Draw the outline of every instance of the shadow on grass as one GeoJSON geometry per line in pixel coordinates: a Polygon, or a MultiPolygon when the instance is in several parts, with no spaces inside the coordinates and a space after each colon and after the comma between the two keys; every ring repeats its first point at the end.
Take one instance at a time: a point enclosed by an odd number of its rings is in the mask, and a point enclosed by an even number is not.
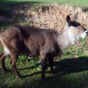
{"type": "MultiPolygon", "coordinates": [[[[83,71],[88,70],[88,57],[79,57],[78,59],[76,58],[72,58],[66,59],[56,62],[55,63],[55,70],[59,77],[59,71],[60,73],[63,72],[65,73],[63,74],[62,75],[63,75],[75,72],[79,72],[83,71]]],[[[39,66],[40,65],[42,64],[38,64],[35,66],[25,68],[21,68],[17,70],[23,70],[28,69],[31,70],[29,69],[34,69],[34,68],[39,66]]],[[[32,74],[31,74],[28,76],[32,75],[30,76],[37,75],[38,73],[42,73],[41,72],[37,72],[32,74]]],[[[48,73],[50,73],[50,71],[45,72],[48,73]]],[[[61,77],[61,73],[60,75],[61,77]]],[[[48,64],[48,66],[49,66],[49,65],[48,64]]]]}
{"type": "MultiPolygon", "coordinates": [[[[80,57],[77,59],[73,58],[69,59],[65,59],[57,62],[55,62],[55,70],[57,73],[54,77],[53,75],[51,76],[45,78],[47,79],[43,80],[39,78],[34,78],[36,79],[31,80],[32,75],[33,76],[35,77],[35,75],[40,75],[38,74],[42,75],[41,74],[40,70],[39,72],[33,72],[35,73],[28,75],[23,76],[25,77],[31,77],[29,78],[28,79],[30,80],[24,79],[23,78],[24,82],[20,85],[16,84],[13,84],[12,88],[18,88],[16,87],[22,88],[26,87],[24,88],[30,88],[28,87],[32,88],[36,88],[34,87],[39,88],[82,88],[80,87],[76,87],[81,85],[79,85],[73,84],[73,81],[72,83],[72,85],[70,81],[68,81],[64,78],[63,77],[63,76],[68,75],[72,73],[76,73],[86,71],[88,70],[88,57],[80,57]]],[[[32,66],[34,67],[24,68],[17,69],[20,70],[18,71],[23,70],[30,69],[28,70],[35,68],[36,66],[32,66]]],[[[46,71],[46,73],[50,74],[50,71],[46,71]]],[[[41,64],[36,65],[38,66],[39,65],[41,64]]],[[[7,88],[9,88],[8,86],[7,88]]]]}
{"type": "Polygon", "coordinates": [[[65,59],[58,62],[55,62],[56,69],[57,73],[59,71],[65,71],[66,73],[79,72],[86,70],[88,70],[88,57],[80,57],[77,59],[78,58],[65,59]]]}

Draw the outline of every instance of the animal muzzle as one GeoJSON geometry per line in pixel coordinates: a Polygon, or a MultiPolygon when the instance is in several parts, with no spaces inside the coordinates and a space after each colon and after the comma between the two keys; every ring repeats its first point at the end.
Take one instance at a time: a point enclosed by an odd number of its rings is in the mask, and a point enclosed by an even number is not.
{"type": "Polygon", "coordinates": [[[86,31],[87,37],[88,35],[88,31],[86,31]]]}
{"type": "Polygon", "coordinates": [[[81,36],[82,38],[86,38],[84,37],[88,36],[88,31],[86,31],[82,33],[81,36]]]}

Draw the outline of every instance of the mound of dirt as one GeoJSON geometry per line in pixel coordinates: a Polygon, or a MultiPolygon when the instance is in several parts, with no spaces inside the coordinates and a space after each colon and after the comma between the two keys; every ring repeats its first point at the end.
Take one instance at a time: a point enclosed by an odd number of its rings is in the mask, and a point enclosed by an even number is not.
{"type": "Polygon", "coordinates": [[[69,6],[67,5],[60,5],[54,4],[50,6],[43,6],[42,8],[38,8],[36,12],[34,12],[29,10],[24,14],[26,14],[25,21],[26,24],[31,23],[31,25],[38,27],[48,29],[46,28],[50,29],[54,29],[59,30],[63,29],[64,26],[66,22],[66,17],[68,14],[72,14],[71,17],[73,20],[73,15],[77,13],[78,13],[77,21],[79,22],[87,28],[88,28],[88,14],[81,9],[81,8],[69,6]]]}

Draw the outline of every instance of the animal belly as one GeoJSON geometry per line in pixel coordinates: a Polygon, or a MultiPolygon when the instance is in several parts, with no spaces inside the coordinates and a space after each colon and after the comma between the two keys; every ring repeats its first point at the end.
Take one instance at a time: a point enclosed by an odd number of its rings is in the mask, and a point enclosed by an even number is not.
{"type": "Polygon", "coordinates": [[[39,56],[39,49],[33,49],[31,50],[30,51],[29,56],[39,56]]]}

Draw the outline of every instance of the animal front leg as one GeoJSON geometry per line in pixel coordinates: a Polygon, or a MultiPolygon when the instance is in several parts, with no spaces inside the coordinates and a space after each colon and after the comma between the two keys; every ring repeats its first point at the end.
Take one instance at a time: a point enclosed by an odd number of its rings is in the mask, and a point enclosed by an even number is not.
{"type": "Polygon", "coordinates": [[[41,62],[42,64],[42,79],[46,78],[45,77],[45,73],[46,63],[46,58],[42,58],[41,62]]]}
{"type": "Polygon", "coordinates": [[[45,79],[45,74],[46,62],[47,58],[46,60],[46,56],[42,51],[41,54],[41,58],[42,70],[42,79],[45,79]]]}
{"type": "Polygon", "coordinates": [[[54,74],[55,74],[55,72],[53,68],[54,64],[53,58],[49,57],[48,60],[49,58],[49,63],[51,72],[54,74]]]}

